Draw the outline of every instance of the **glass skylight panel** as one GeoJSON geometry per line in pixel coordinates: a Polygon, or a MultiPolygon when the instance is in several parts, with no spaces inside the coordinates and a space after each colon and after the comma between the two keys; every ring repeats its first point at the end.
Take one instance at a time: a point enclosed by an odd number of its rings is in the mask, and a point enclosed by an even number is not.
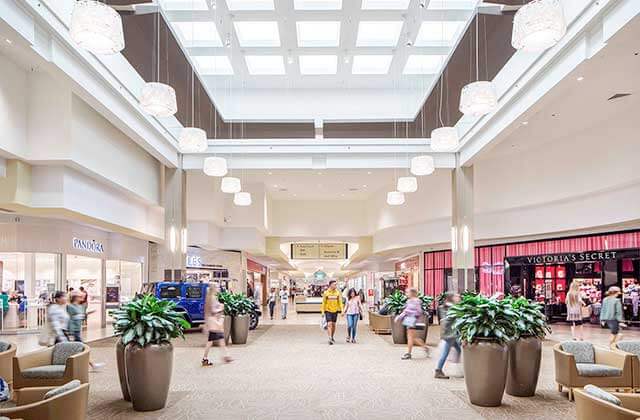
{"type": "Polygon", "coordinates": [[[448,46],[453,44],[460,35],[464,27],[465,23],[464,21],[426,21],[421,24],[414,46],[448,46]]]}
{"type": "Polygon", "coordinates": [[[274,10],[274,0],[226,0],[227,5],[229,10],[234,11],[252,11],[256,10],[260,11],[267,10],[274,10]]]}
{"type": "Polygon", "coordinates": [[[185,45],[190,46],[198,45],[203,46],[208,46],[221,47],[222,45],[219,35],[213,22],[195,21],[197,22],[173,22],[172,24],[178,35],[185,45]]]}
{"type": "Polygon", "coordinates": [[[240,46],[245,47],[280,47],[280,41],[278,23],[274,21],[235,21],[234,24],[240,46]]]}
{"type": "Polygon", "coordinates": [[[362,0],[362,10],[400,10],[407,9],[411,0],[362,0]]]}
{"type": "Polygon", "coordinates": [[[169,11],[182,10],[197,10],[201,11],[205,10],[209,10],[206,0],[162,0],[161,2],[162,8],[169,11]]]}
{"type": "Polygon", "coordinates": [[[479,0],[430,0],[427,7],[428,10],[469,10],[474,9],[479,0]]]}
{"type": "Polygon", "coordinates": [[[336,74],[337,70],[337,55],[303,55],[299,57],[300,73],[304,75],[325,75],[336,74]]]}
{"type": "Polygon", "coordinates": [[[396,46],[402,29],[403,23],[402,21],[361,21],[359,24],[356,45],[358,47],[391,47],[396,46]]]}
{"type": "Polygon", "coordinates": [[[282,56],[278,55],[250,55],[245,57],[248,70],[251,75],[284,75],[285,73],[284,61],[282,56]]]}
{"type": "Polygon", "coordinates": [[[340,40],[340,21],[301,21],[296,23],[297,29],[298,47],[338,47],[340,40]]]}
{"type": "Polygon", "coordinates": [[[294,0],[294,8],[297,10],[342,10],[342,0],[294,0]]]}
{"type": "Polygon", "coordinates": [[[192,58],[198,71],[202,75],[232,75],[234,74],[230,59],[226,56],[192,56],[192,58]]]}
{"type": "Polygon", "coordinates": [[[410,55],[403,71],[403,74],[435,74],[439,73],[446,56],[442,55],[410,55]]]}
{"type": "Polygon", "coordinates": [[[387,74],[393,57],[392,55],[357,55],[353,57],[352,74],[370,75],[383,74],[387,74]]]}

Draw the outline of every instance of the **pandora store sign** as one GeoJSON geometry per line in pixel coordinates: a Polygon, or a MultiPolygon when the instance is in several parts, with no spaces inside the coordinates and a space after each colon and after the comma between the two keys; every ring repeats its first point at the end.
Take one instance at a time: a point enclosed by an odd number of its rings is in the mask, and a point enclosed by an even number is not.
{"type": "Polygon", "coordinates": [[[104,253],[104,248],[103,244],[94,240],[89,240],[81,239],[74,237],[72,241],[72,246],[74,249],[78,249],[83,251],[97,253],[104,253]]]}

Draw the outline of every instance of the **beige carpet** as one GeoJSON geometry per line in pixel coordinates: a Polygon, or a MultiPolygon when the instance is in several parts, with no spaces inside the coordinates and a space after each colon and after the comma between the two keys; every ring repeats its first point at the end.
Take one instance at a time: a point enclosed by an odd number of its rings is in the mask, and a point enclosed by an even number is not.
{"type": "Polygon", "coordinates": [[[200,367],[201,350],[202,334],[192,332],[185,343],[178,342],[174,352],[174,366],[172,386],[167,407],[163,410],[151,413],[136,413],[121,399],[112,344],[106,341],[92,349],[92,359],[108,363],[103,372],[92,374],[89,413],[90,419],[321,419],[477,419],[481,418],[553,420],[575,418],[573,404],[555,390],[552,368],[552,355],[549,345],[545,346],[539,396],[530,399],[506,397],[504,407],[490,409],[475,407],[468,403],[463,378],[436,381],[432,376],[435,360],[427,359],[417,349],[415,360],[400,361],[405,347],[392,345],[387,339],[361,329],[359,344],[348,344],[341,338],[335,346],[328,346],[323,332],[316,326],[263,326],[251,333],[248,345],[232,347],[231,352],[236,361],[231,364],[205,368],[200,367]]]}

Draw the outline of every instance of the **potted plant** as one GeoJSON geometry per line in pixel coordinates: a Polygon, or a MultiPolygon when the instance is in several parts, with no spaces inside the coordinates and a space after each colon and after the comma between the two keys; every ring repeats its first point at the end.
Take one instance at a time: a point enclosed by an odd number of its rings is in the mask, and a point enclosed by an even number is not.
{"type": "Polygon", "coordinates": [[[225,312],[232,317],[231,328],[231,341],[235,344],[246,344],[248,336],[250,320],[250,313],[253,309],[252,301],[246,296],[240,293],[235,293],[229,296],[225,305],[225,312]]]}
{"type": "Polygon", "coordinates": [[[452,306],[448,312],[448,318],[452,320],[452,327],[462,341],[463,360],[466,389],[472,404],[490,407],[501,405],[505,387],[508,365],[508,348],[507,343],[515,336],[518,317],[508,300],[499,300],[478,295],[466,293],[458,304],[452,306]]]}
{"type": "Polygon", "coordinates": [[[401,320],[396,320],[395,317],[401,313],[406,305],[407,297],[403,292],[397,290],[387,298],[385,303],[388,310],[388,313],[394,317],[391,322],[392,332],[392,336],[394,344],[407,344],[406,327],[403,325],[401,320]]]}
{"type": "MultiPolygon", "coordinates": [[[[124,348],[124,372],[128,391],[135,411],[151,411],[160,409],[165,406],[170,384],[172,371],[173,353],[172,338],[183,337],[184,329],[190,326],[182,314],[174,310],[175,303],[158,299],[152,295],[144,295],[131,301],[113,312],[114,320],[114,333],[119,336],[121,344],[124,348]]],[[[123,394],[125,389],[123,385],[123,394]]]]}
{"type": "Polygon", "coordinates": [[[230,336],[232,321],[232,317],[229,312],[227,308],[227,302],[229,302],[233,293],[226,291],[220,291],[218,294],[218,298],[219,302],[225,305],[224,322],[224,335],[225,345],[229,345],[230,340],[230,336]]]}
{"type": "Polygon", "coordinates": [[[516,324],[516,334],[515,339],[509,343],[509,359],[506,389],[507,394],[520,397],[530,397],[535,395],[540,368],[542,349],[542,339],[551,331],[547,323],[542,306],[523,297],[513,299],[507,298],[518,317],[516,324]]]}
{"type": "Polygon", "coordinates": [[[419,294],[419,298],[421,302],[422,309],[424,313],[424,319],[419,322],[424,322],[425,326],[424,330],[419,331],[418,337],[422,339],[426,342],[428,335],[428,329],[430,322],[432,306],[434,298],[428,295],[419,294]]]}

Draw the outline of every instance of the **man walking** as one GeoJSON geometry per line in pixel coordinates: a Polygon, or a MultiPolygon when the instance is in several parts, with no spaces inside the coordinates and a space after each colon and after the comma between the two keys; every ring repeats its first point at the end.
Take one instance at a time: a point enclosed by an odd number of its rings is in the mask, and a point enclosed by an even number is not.
{"type": "Polygon", "coordinates": [[[329,337],[329,345],[333,345],[335,341],[334,338],[338,313],[343,313],[343,306],[342,295],[337,289],[337,284],[335,280],[331,280],[329,283],[329,288],[323,293],[321,311],[327,322],[327,330],[329,337]]]}

